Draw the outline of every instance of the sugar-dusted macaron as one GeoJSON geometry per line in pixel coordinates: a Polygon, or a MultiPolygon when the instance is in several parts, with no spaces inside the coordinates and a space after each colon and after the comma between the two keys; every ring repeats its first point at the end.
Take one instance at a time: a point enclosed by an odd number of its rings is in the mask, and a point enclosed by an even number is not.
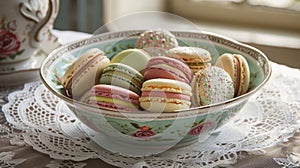
{"type": "Polygon", "coordinates": [[[122,88],[117,86],[109,85],[100,84],[93,86],[89,93],[88,102],[88,103],[96,106],[100,108],[108,109],[118,111],[135,111],[139,109],[139,95],[127,89],[122,88]]]}
{"type": "Polygon", "coordinates": [[[81,96],[87,91],[92,88],[93,85],[97,84],[100,76],[104,68],[109,65],[110,61],[104,54],[104,52],[99,49],[95,48],[92,48],[81,54],[70,66],[64,74],[61,80],[67,96],[76,99],[80,99],[81,96]]]}
{"type": "Polygon", "coordinates": [[[225,53],[226,54],[222,54],[217,60],[215,64],[215,66],[217,66],[223,68],[230,75],[234,83],[235,93],[234,91],[235,96],[238,96],[243,94],[247,92],[248,90],[250,79],[250,72],[248,63],[246,59],[241,55],[237,54],[233,54],[225,53]]]}
{"type": "Polygon", "coordinates": [[[191,80],[192,76],[192,73],[190,69],[187,65],[180,61],[176,59],[166,57],[158,56],[156,57],[152,57],[148,62],[146,65],[146,69],[144,75],[145,80],[160,78],[172,79],[184,82],[189,84],[191,80]]]}
{"type": "Polygon", "coordinates": [[[104,69],[99,81],[101,85],[102,84],[105,84],[118,86],[132,91],[138,94],[139,96],[141,93],[141,89],[143,81],[144,83],[144,78],[142,74],[140,72],[135,69],[127,65],[119,63],[112,63],[109,65],[104,69]]]}
{"type": "Polygon", "coordinates": [[[184,82],[168,79],[152,79],[144,82],[143,85],[142,90],[142,94],[139,100],[140,100],[140,106],[144,109],[148,111],[155,112],[173,112],[178,110],[187,109],[190,107],[191,103],[190,99],[192,94],[190,85],[189,85],[184,82]]]}
{"type": "Polygon", "coordinates": [[[125,64],[132,67],[137,70],[141,73],[143,74],[145,67],[148,61],[151,57],[148,53],[141,49],[137,49],[135,48],[133,49],[127,49],[120,52],[112,58],[111,63],[120,63],[125,64]]]}
{"type": "Polygon", "coordinates": [[[180,47],[173,48],[167,51],[167,56],[169,57],[178,59],[185,63],[189,66],[193,73],[195,73],[204,68],[211,66],[211,64],[210,62],[212,58],[210,52],[202,48],[197,47],[193,47],[184,46],[180,47]]]}
{"type": "Polygon", "coordinates": [[[219,103],[230,99],[234,97],[234,89],[233,82],[231,78],[227,72],[223,69],[215,66],[211,66],[211,67],[206,68],[199,71],[195,74],[193,79],[191,83],[192,91],[193,89],[192,103],[195,107],[213,104],[215,103],[219,103]]]}
{"type": "Polygon", "coordinates": [[[176,38],[170,31],[164,29],[160,29],[158,30],[148,30],[142,33],[141,33],[136,42],[135,45],[136,48],[143,49],[148,52],[151,56],[164,56],[167,50],[178,46],[178,42],[176,38]]]}

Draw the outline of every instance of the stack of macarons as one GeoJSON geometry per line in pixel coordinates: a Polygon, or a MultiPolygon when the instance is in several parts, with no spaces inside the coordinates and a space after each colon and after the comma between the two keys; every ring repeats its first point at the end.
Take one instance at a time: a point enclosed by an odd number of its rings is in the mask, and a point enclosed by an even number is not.
{"type": "Polygon", "coordinates": [[[250,75],[249,67],[246,59],[242,55],[227,53],[220,55],[214,64],[211,63],[212,57],[209,51],[200,47],[179,46],[175,36],[170,32],[166,30],[148,30],[140,34],[135,44],[136,48],[126,49],[114,55],[111,60],[100,49],[94,48],[88,50],[80,55],[76,61],[69,67],[63,76],[61,81],[65,91],[66,96],[92,105],[100,108],[118,111],[131,111],[142,110],[152,112],[174,112],[193,107],[205,106],[216,103],[220,103],[246,93],[249,89],[250,75]]]}

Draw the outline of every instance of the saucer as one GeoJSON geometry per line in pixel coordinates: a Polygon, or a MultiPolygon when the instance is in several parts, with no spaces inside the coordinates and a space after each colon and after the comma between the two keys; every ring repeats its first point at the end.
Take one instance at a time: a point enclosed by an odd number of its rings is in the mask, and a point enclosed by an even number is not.
{"type": "Polygon", "coordinates": [[[33,56],[26,60],[15,63],[5,64],[1,64],[0,69],[0,87],[7,87],[21,85],[27,82],[34,81],[39,79],[39,70],[42,63],[51,51],[61,45],[58,41],[57,37],[53,35],[50,35],[49,39],[43,43],[41,49],[33,56]]]}

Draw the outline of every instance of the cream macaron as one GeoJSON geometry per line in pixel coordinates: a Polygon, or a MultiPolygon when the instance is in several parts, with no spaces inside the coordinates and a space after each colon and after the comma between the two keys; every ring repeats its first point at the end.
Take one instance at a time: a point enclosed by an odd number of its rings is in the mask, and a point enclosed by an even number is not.
{"type": "Polygon", "coordinates": [[[178,59],[187,64],[190,68],[194,74],[200,70],[211,66],[211,64],[210,62],[212,58],[210,52],[202,48],[197,47],[193,47],[183,46],[181,47],[176,47],[171,49],[167,51],[167,56],[169,57],[178,59]]]}
{"type": "Polygon", "coordinates": [[[239,96],[247,92],[249,87],[250,77],[250,73],[249,66],[247,61],[242,55],[236,54],[224,53],[226,54],[222,54],[217,60],[215,64],[215,66],[217,66],[223,68],[231,77],[234,83],[235,92],[234,93],[235,96],[239,96]]]}
{"type": "Polygon", "coordinates": [[[179,110],[186,109],[190,108],[191,102],[190,98],[192,94],[190,85],[184,82],[168,79],[156,78],[158,79],[151,79],[144,82],[142,88],[142,94],[140,98],[140,106],[145,110],[153,112],[174,112],[179,110]]]}
{"type": "Polygon", "coordinates": [[[79,56],[70,66],[64,74],[61,80],[63,86],[65,90],[66,96],[76,99],[80,99],[81,96],[86,92],[91,89],[94,85],[98,83],[99,79],[100,76],[104,68],[109,65],[110,61],[104,54],[104,52],[97,48],[92,48],[81,54],[79,56]]]}

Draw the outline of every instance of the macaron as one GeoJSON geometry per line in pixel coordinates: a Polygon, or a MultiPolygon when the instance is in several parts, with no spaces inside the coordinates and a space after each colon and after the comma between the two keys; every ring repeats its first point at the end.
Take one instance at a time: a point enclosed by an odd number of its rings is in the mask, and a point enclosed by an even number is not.
{"type": "Polygon", "coordinates": [[[187,109],[190,107],[191,103],[191,87],[187,83],[179,81],[168,79],[162,79],[156,78],[158,79],[153,79],[145,81],[143,84],[142,90],[142,94],[139,100],[140,102],[140,106],[145,110],[152,112],[174,112],[178,110],[187,109]]]}
{"type": "Polygon", "coordinates": [[[152,57],[148,62],[146,65],[146,69],[144,75],[145,80],[160,78],[172,79],[184,82],[189,84],[191,80],[192,76],[192,73],[190,69],[187,65],[180,61],[176,59],[166,57],[158,56],[156,57],[152,57]]]}
{"type": "Polygon", "coordinates": [[[139,95],[127,89],[122,88],[117,86],[109,85],[100,84],[93,86],[89,93],[88,102],[90,104],[96,106],[100,108],[108,109],[118,111],[137,111],[139,108],[139,95]]]}
{"type": "Polygon", "coordinates": [[[192,103],[194,107],[209,105],[211,104],[218,103],[228,100],[234,97],[234,89],[233,82],[229,74],[223,69],[215,66],[211,66],[211,67],[206,68],[199,71],[195,74],[193,79],[191,83],[192,91],[193,89],[192,103]]]}
{"type": "Polygon", "coordinates": [[[167,50],[178,46],[178,42],[176,38],[170,31],[164,29],[161,29],[157,30],[148,30],[140,34],[135,44],[135,48],[143,49],[148,52],[151,56],[163,56],[165,55],[167,50]]]}
{"type": "Polygon", "coordinates": [[[231,77],[234,83],[234,87],[235,89],[234,94],[235,96],[239,96],[247,92],[249,87],[250,77],[250,73],[249,66],[247,61],[242,55],[236,54],[224,53],[226,54],[222,54],[217,60],[215,64],[215,66],[217,66],[223,68],[231,77]]]}
{"type": "Polygon", "coordinates": [[[104,69],[99,81],[100,84],[105,84],[118,86],[132,91],[138,94],[139,96],[141,93],[141,89],[143,81],[144,83],[144,78],[142,74],[138,71],[135,69],[127,65],[119,63],[112,63],[109,65],[104,69]]]}
{"type": "Polygon", "coordinates": [[[125,64],[135,69],[141,73],[143,74],[145,69],[145,67],[148,61],[151,57],[148,53],[141,49],[136,49],[136,48],[134,49],[127,49],[120,52],[112,58],[111,63],[120,63],[125,64]]]}
{"type": "Polygon", "coordinates": [[[81,54],[70,66],[66,71],[63,76],[61,80],[63,86],[65,90],[66,96],[76,99],[80,99],[81,96],[86,92],[91,89],[94,85],[98,83],[99,78],[104,68],[109,65],[110,61],[104,54],[104,52],[97,48],[92,48],[81,54]]]}
{"type": "Polygon", "coordinates": [[[195,73],[202,69],[209,67],[211,64],[210,62],[212,58],[210,52],[202,48],[197,47],[193,47],[183,46],[184,47],[179,47],[173,48],[167,51],[167,56],[169,57],[178,59],[185,63],[189,66],[193,73],[195,73]]]}

